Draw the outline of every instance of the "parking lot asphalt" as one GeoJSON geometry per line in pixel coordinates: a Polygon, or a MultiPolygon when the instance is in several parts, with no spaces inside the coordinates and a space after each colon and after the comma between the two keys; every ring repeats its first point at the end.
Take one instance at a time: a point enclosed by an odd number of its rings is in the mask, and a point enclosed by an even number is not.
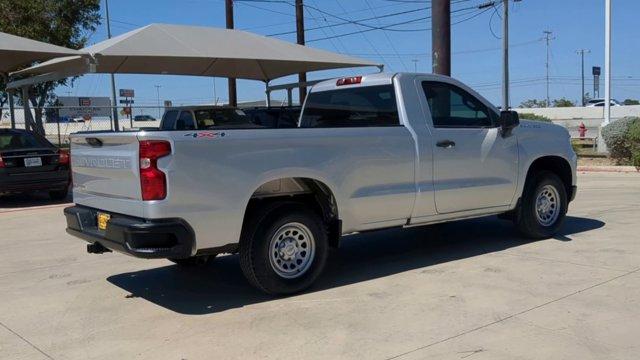
{"type": "Polygon", "coordinates": [[[531,242],[520,239],[510,223],[492,217],[428,227],[363,234],[344,238],[341,248],[330,255],[327,270],[314,287],[304,294],[286,298],[271,298],[251,288],[241,275],[237,256],[221,256],[208,266],[184,270],[164,260],[141,260],[118,254],[88,255],[83,242],[66,234],[61,204],[50,205],[42,199],[0,199],[0,359],[329,359],[637,359],[640,348],[640,174],[587,173],[579,175],[579,192],[561,232],[553,239],[531,242]]]}

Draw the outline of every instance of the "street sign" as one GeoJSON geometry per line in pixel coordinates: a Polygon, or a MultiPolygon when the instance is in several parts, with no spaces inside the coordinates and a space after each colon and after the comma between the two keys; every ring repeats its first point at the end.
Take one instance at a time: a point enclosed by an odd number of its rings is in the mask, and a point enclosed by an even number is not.
{"type": "Polygon", "coordinates": [[[592,75],[596,76],[600,76],[601,74],[601,68],[599,67],[594,67],[596,66],[592,67],[592,75]]]}
{"type": "Polygon", "coordinates": [[[119,103],[122,104],[133,104],[134,102],[134,100],[126,99],[123,99],[119,100],[119,103]]]}
{"type": "Polygon", "coordinates": [[[119,89],[119,93],[120,97],[133,98],[134,96],[134,90],[132,89],[119,89]]]}
{"type": "Polygon", "coordinates": [[[92,118],[97,117],[111,117],[111,102],[109,97],[80,97],[62,96],[58,98],[62,106],[59,110],[59,117],[78,118],[88,117],[92,118]]]}

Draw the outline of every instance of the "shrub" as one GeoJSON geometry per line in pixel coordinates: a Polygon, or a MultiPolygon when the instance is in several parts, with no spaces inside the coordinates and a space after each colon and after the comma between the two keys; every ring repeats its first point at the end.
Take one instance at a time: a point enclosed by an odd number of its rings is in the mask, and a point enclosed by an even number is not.
{"type": "Polygon", "coordinates": [[[631,144],[629,137],[629,130],[632,125],[640,123],[640,118],[632,117],[625,117],[609,124],[602,129],[602,135],[611,156],[617,163],[629,163],[632,157],[631,144]]]}
{"type": "Polygon", "coordinates": [[[535,114],[533,113],[519,113],[519,117],[520,119],[529,120],[539,121],[546,122],[550,122],[552,121],[548,118],[544,116],[535,114]]]}
{"type": "Polygon", "coordinates": [[[626,136],[629,143],[631,154],[631,164],[637,167],[640,167],[640,119],[636,120],[638,121],[633,122],[630,126],[626,136]]]}

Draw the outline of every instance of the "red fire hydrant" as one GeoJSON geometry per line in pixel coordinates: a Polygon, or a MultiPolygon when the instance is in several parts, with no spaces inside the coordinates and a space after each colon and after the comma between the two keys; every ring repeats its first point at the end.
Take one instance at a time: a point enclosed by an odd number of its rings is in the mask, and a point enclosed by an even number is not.
{"type": "Polygon", "coordinates": [[[578,128],[579,136],[582,139],[584,139],[587,131],[587,129],[584,123],[582,122],[581,122],[578,128]]]}

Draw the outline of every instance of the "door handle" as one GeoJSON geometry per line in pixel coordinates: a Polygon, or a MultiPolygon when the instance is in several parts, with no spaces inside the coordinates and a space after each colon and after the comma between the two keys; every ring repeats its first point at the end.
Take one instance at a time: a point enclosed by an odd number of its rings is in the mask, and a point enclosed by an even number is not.
{"type": "Polygon", "coordinates": [[[450,140],[441,140],[436,143],[436,146],[444,148],[450,148],[455,147],[455,142],[450,140]]]}

